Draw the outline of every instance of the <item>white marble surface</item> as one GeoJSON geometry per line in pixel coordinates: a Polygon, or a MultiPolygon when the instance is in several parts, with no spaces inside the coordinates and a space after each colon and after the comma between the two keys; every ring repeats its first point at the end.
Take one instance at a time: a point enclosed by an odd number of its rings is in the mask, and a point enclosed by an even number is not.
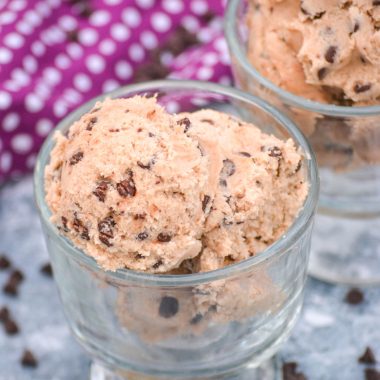
{"type": "MultiPolygon", "coordinates": [[[[48,259],[36,210],[34,206],[31,177],[20,182],[4,186],[0,191],[0,252],[5,252],[15,266],[25,272],[25,279],[20,288],[20,295],[16,298],[12,298],[0,292],[0,306],[8,306],[20,327],[20,334],[8,337],[0,327],[0,380],[81,380],[87,379],[90,360],[71,336],[63,315],[54,281],[40,273],[40,268],[48,259]],[[32,348],[40,364],[37,369],[25,369],[18,363],[24,347],[32,348]]],[[[357,363],[357,357],[361,355],[367,345],[371,346],[380,362],[380,287],[364,289],[365,301],[356,307],[343,302],[348,287],[340,286],[332,286],[310,279],[307,285],[303,313],[290,339],[281,350],[279,354],[281,360],[298,361],[300,369],[309,380],[364,380],[364,366],[357,363]]],[[[7,278],[7,272],[0,271],[0,286],[2,287],[7,278]]]]}

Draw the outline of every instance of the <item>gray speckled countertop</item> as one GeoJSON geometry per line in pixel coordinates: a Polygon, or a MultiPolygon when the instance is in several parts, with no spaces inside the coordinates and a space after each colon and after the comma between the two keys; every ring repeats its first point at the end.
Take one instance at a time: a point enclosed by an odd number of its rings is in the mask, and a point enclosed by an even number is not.
{"type": "MultiPolygon", "coordinates": [[[[87,379],[90,360],[71,336],[63,315],[54,281],[40,273],[40,268],[48,259],[36,210],[34,206],[31,177],[19,182],[4,186],[0,191],[0,252],[4,252],[12,260],[13,266],[21,269],[25,275],[18,297],[12,298],[0,292],[0,306],[8,306],[20,328],[20,334],[8,337],[0,327],[0,380],[76,380],[87,379]],[[40,365],[34,369],[24,369],[19,362],[24,347],[30,347],[38,359],[40,365]]],[[[302,315],[291,337],[279,353],[281,360],[298,362],[300,369],[309,380],[364,380],[364,366],[357,363],[357,357],[361,355],[367,345],[371,346],[380,362],[380,287],[364,289],[365,301],[361,304],[355,306],[347,304],[343,300],[348,289],[343,286],[330,286],[309,278],[305,296],[305,304],[302,315]]],[[[0,288],[5,283],[8,275],[8,271],[0,271],[0,288]]]]}

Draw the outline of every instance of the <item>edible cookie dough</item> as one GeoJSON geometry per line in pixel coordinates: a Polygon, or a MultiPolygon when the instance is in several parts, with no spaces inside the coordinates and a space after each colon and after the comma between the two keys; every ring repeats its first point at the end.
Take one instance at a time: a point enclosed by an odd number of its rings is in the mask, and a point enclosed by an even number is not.
{"type": "Polygon", "coordinates": [[[291,139],[283,141],[273,136],[262,133],[257,127],[220,112],[207,110],[175,115],[167,113],[154,98],[136,96],[128,99],[107,100],[96,104],[94,108],[71,126],[67,135],[55,134],[56,143],[45,176],[46,201],[52,212],[52,222],[77,246],[96,259],[99,265],[108,270],[123,268],[154,273],[190,273],[213,270],[255,255],[282,236],[302,207],[308,190],[302,166],[303,158],[291,139]]]}
{"type": "MultiPolygon", "coordinates": [[[[278,86],[297,95],[314,101],[345,106],[368,106],[380,103],[380,2],[365,0],[251,0],[247,20],[249,31],[248,57],[259,72],[278,86]]],[[[343,120],[339,123],[331,118],[321,121],[319,116],[308,112],[309,120],[300,112],[293,115],[300,126],[310,138],[316,151],[320,163],[339,168],[355,167],[363,163],[380,163],[377,149],[368,150],[367,146],[373,145],[373,139],[380,144],[380,129],[374,119],[365,121],[366,127],[361,127],[361,120],[343,120]],[[320,135],[318,123],[331,130],[320,135]]]]}

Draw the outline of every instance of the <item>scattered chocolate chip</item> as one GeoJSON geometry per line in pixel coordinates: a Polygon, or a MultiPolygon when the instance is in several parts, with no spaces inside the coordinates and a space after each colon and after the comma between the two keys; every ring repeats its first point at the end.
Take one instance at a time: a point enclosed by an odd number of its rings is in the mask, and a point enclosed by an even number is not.
{"type": "Polygon", "coordinates": [[[106,194],[108,186],[108,182],[104,181],[101,181],[97,186],[93,193],[99,200],[99,201],[104,202],[106,197],[106,194]]]}
{"type": "Polygon", "coordinates": [[[8,317],[3,323],[5,331],[7,335],[15,335],[19,333],[19,328],[16,322],[10,317],[8,317]]]}
{"type": "Polygon", "coordinates": [[[159,310],[159,315],[164,318],[170,318],[174,316],[178,313],[179,308],[179,304],[177,299],[174,297],[168,296],[164,296],[161,301],[160,303],[159,310]]]}
{"type": "Polygon", "coordinates": [[[86,130],[91,131],[98,120],[98,118],[96,117],[92,117],[89,121],[86,127],[86,130]]]}
{"type": "Polygon", "coordinates": [[[127,173],[128,174],[128,178],[118,183],[116,186],[118,193],[123,197],[134,197],[136,194],[136,188],[135,183],[133,179],[133,172],[129,169],[127,173]]]}
{"type": "Polygon", "coordinates": [[[49,277],[52,277],[53,275],[53,271],[52,267],[50,263],[45,263],[47,264],[42,265],[40,269],[40,272],[45,275],[49,277]]]}
{"type": "Polygon", "coordinates": [[[76,212],[74,213],[73,226],[73,227],[76,232],[80,232],[80,230],[83,226],[83,225],[82,221],[78,218],[76,212]]]}
{"type": "Polygon", "coordinates": [[[227,187],[227,181],[223,179],[220,179],[219,181],[219,185],[223,187],[227,187]]]}
{"type": "MultiPolygon", "coordinates": [[[[365,371],[365,380],[380,380],[380,372],[372,368],[366,368],[365,371]]],[[[379,4],[380,6],[380,3],[379,4]]]]}
{"type": "Polygon", "coordinates": [[[210,196],[206,195],[205,195],[202,202],[202,209],[204,213],[206,209],[209,202],[211,198],[210,196]]]}
{"type": "Polygon", "coordinates": [[[135,255],[135,259],[138,260],[145,258],[144,257],[142,254],[138,253],[135,255]]]}
{"type": "Polygon", "coordinates": [[[283,375],[283,380],[306,380],[306,378],[302,373],[298,372],[297,373],[297,368],[298,364],[294,362],[286,362],[288,363],[283,363],[282,371],[283,375]]]}
{"type": "Polygon", "coordinates": [[[318,70],[317,75],[319,80],[323,80],[326,76],[328,72],[327,69],[328,68],[322,68],[318,70]]]}
{"type": "Polygon", "coordinates": [[[79,41],[79,37],[78,30],[74,29],[75,30],[71,30],[66,33],[67,41],[72,42],[77,42],[79,41]]]}
{"type": "Polygon", "coordinates": [[[172,238],[172,236],[170,234],[166,233],[159,233],[157,237],[157,240],[160,242],[170,242],[172,238]]]}
{"type": "Polygon", "coordinates": [[[356,21],[353,28],[353,33],[357,32],[360,28],[360,25],[358,21],[356,21]]]}
{"type": "Polygon", "coordinates": [[[3,323],[10,318],[10,314],[9,309],[5,306],[0,308],[0,322],[3,323]]]}
{"type": "Polygon", "coordinates": [[[360,363],[367,364],[374,364],[376,363],[376,359],[374,354],[371,348],[369,347],[368,346],[362,356],[359,357],[358,360],[360,363]]]}
{"type": "Polygon", "coordinates": [[[141,240],[146,240],[148,237],[149,236],[147,232],[142,232],[137,235],[137,239],[143,241],[141,240]]]}
{"type": "Polygon", "coordinates": [[[301,6],[300,8],[302,13],[306,15],[310,19],[312,20],[319,19],[325,14],[325,11],[318,12],[314,14],[312,14],[304,7],[304,3],[303,5],[301,1],[301,6]]]}
{"type": "Polygon", "coordinates": [[[101,234],[99,236],[99,240],[108,247],[110,247],[114,244],[110,243],[110,242],[106,236],[101,234]]]}
{"type": "Polygon", "coordinates": [[[325,60],[330,63],[334,63],[334,62],[336,55],[337,51],[337,47],[335,46],[330,46],[327,50],[325,54],[325,60]]]}
{"type": "Polygon", "coordinates": [[[255,237],[255,241],[256,240],[260,241],[262,238],[262,237],[263,236],[259,235],[255,237]]]}
{"type": "Polygon", "coordinates": [[[269,153],[267,154],[271,157],[277,158],[282,157],[282,152],[280,148],[276,146],[269,148],[268,151],[269,153]]]}
{"type": "Polygon", "coordinates": [[[163,265],[163,261],[161,260],[157,261],[152,267],[153,269],[157,269],[161,266],[163,265]]]}
{"type": "Polygon", "coordinates": [[[61,219],[62,224],[63,228],[64,231],[67,232],[69,231],[68,225],[67,227],[68,219],[66,217],[62,216],[61,219]]]}
{"type": "Polygon", "coordinates": [[[362,93],[367,91],[371,89],[372,85],[370,83],[366,84],[362,84],[358,83],[354,85],[354,92],[357,93],[362,93]]]}
{"type": "Polygon", "coordinates": [[[154,137],[155,135],[153,133],[149,132],[148,135],[150,137],[154,137]]]}
{"type": "Polygon", "coordinates": [[[1,255],[0,258],[0,270],[4,270],[10,268],[11,264],[10,260],[4,255],[1,255]]]}
{"type": "Polygon", "coordinates": [[[144,213],[140,214],[135,214],[134,216],[134,220],[144,220],[146,218],[146,214],[144,213]]]}
{"type": "Polygon", "coordinates": [[[193,325],[197,324],[203,319],[203,315],[201,313],[197,313],[190,321],[190,324],[193,325]]]}
{"type": "Polygon", "coordinates": [[[178,120],[177,123],[179,125],[184,125],[184,133],[188,133],[187,132],[191,126],[191,123],[189,119],[185,117],[185,118],[178,120]]]}
{"type": "Polygon", "coordinates": [[[223,162],[223,167],[220,174],[221,174],[222,177],[227,177],[231,176],[235,173],[236,169],[236,167],[233,161],[229,159],[224,159],[223,162]]]}
{"type": "Polygon", "coordinates": [[[215,125],[214,121],[210,119],[201,119],[201,122],[207,123],[213,125],[215,125]]]}
{"type": "Polygon", "coordinates": [[[26,349],[26,351],[25,349],[21,358],[21,363],[23,365],[21,366],[34,368],[38,366],[38,362],[35,357],[33,353],[30,350],[26,349]]]}
{"type": "Polygon", "coordinates": [[[250,158],[251,156],[251,154],[247,152],[241,151],[243,152],[239,152],[240,155],[245,157],[250,158]]]}
{"type": "Polygon", "coordinates": [[[114,133],[116,133],[120,131],[120,129],[109,129],[109,132],[114,133]]]}
{"type": "Polygon", "coordinates": [[[18,294],[18,287],[15,283],[8,281],[3,287],[3,292],[11,296],[17,296],[18,294]]]}
{"type": "Polygon", "coordinates": [[[16,269],[10,274],[10,276],[9,280],[13,282],[18,285],[24,280],[24,276],[23,274],[20,270],[16,269]]]}
{"type": "Polygon", "coordinates": [[[213,304],[215,305],[211,305],[208,309],[209,312],[216,312],[217,310],[217,305],[213,304]]]}
{"type": "Polygon", "coordinates": [[[81,231],[80,237],[84,240],[90,240],[88,228],[84,226],[82,228],[82,233],[81,231]]]}
{"type": "Polygon", "coordinates": [[[297,165],[296,170],[295,168],[295,173],[296,173],[301,169],[302,165],[302,161],[300,160],[297,165]]]}
{"type": "Polygon", "coordinates": [[[140,161],[137,161],[137,164],[140,168],[150,170],[151,168],[151,162],[147,163],[148,164],[144,164],[140,161]]]}
{"type": "Polygon", "coordinates": [[[84,155],[82,151],[78,152],[71,157],[69,161],[70,165],[74,165],[78,163],[78,162],[82,160],[84,155]]]}
{"type": "Polygon", "coordinates": [[[352,305],[356,305],[362,303],[364,299],[364,295],[362,291],[360,289],[356,288],[353,288],[346,294],[345,301],[348,303],[352,305]]]}
{"type": "Polygon", "coordinates": [[[223,225],[228,226],[233,225],[233,221],[229,220],[228,218],[224,217],[222,223],[223,221],[223,225]]]}
{"type": "Polygon", "coordinates": [[[113,232],[113,228],[116,224],[112,216],[109,216],[105,218],[98,223],[98,230],[101,235],[103,235],[108,238],[113,238],[114,236],[113,232]]]}

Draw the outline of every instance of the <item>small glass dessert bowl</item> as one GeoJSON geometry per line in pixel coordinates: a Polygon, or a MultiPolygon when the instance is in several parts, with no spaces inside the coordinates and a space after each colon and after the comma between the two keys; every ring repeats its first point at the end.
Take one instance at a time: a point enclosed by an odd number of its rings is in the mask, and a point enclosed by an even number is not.
{"type": "MultiPolygon", "coordinates": [[[[234,89],[209,83],[186,81],[158,81],[126,86],[106,95],[111,98],[129,98],[135,95],[156,96],[158,102],[170,112],[195,111],[204,108],[217,109],[245,121],[252,121],[263,131],[268,131],[282,140],[292,139],[302,155],[302,171],[309,188],[304,205],[285,234],[262,252],[246,260],[209,272],[186,274],[153,274],[125,269],[105,271],[90,257],[64,237],[50,219],[51,213],[45,200],[44,173],[55,142],[52,135],[48,137],[41,150],[35,170],[35,196],[64,311],[74,335],[93,359],[91,379],[231,379],[244,374],[250,379],[270,378],[274,373],[272,365],[262,366],[276,352],[289,334],[301,309],[310,245],[310,239],[319,186],[317,170],[314,155],[304,137],[292,123],[275,109],[261,100],[234,89]]],[[[102,96],[89,102],[65,118],[55,129],[65,134],[71,125],[94,106],[95,102],[107,98],[102,96]]]]}
{"type": "MultiPolygon", "coordinates": [[[[321,193],[313,233],[309,271],[312,276],[328,282],[363,285],[380,283],[379,267],[380,263],[380,175],[380,105],[354,106],[340,93],[334,93],[333,88],[321,87],[334,101],[324,103],[294,94],[278,86],[264,75],[254,65],[259,60],[269,62],[269,56],[261,52],[257,60],[253,57],[252,46],[264,46],[258,43],[254,44],[250,38],[250,29],[261,11],[260,5],[248,0],[231,0],[227,6],[225,32],[231,57],[233,71],[237,86],[247,92],[264,99],[275,106],[296,123],[311,143],[316,155],[321,179],[321,193]],[[256,12],[255,18],[250,18],[248,23],[248,11],[256,12]]],[[[301,85],[299,72],[286,56],[279,53],[275,56],[283,61],[284,70],[288,70],[286,86],[311,94],[313,87],[306,87],[304,77],[301,85]]],[[[353,86],[357,96],[370,89],[370,85],[362,86],[357,85],[353,86]]],[[[299,13],[303,17],[311,17],[301,5],[299,13]]],[[[324,69],[319,72],[320,79],[324,77],[328,69],[324,69]]],[[[335,58],[326,55],[327,63],[335,58]]],[[[315,20],[325,13],[315,14],[315,20]]],[[[333,46],[329,52],[336,54],[333,46]]]]}

